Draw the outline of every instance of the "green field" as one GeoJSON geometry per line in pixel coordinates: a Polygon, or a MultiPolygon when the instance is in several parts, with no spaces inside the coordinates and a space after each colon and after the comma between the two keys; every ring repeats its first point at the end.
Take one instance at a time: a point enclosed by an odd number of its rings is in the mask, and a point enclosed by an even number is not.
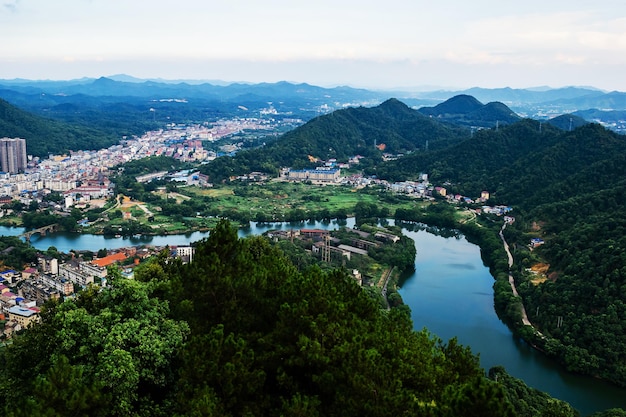
{"type": "Polygon", "coordinates": [[[273,182],[266,183],[243,183],[236,185],[227,185],[209,189],[194,187],[183,187],[166,193],[159,194],[163,199],[147,203],[123,199],[115,206],[106,211],[110,220],[98,222],[93,226],[83,230],[88,233],[100,233],[107,225],[109,234],[112,227],[116,233],[145,233],[166,234],[186,232],[192,230],[204,230],[212,228],[219,217],[226,217],[235,223],[251,221],[289,221],[314,219],[318,220],[354,216],[356,204],[363,203],[386,209],[389,216],[393,216],[397,208],[412,208],[429,203],[392,194],[381,189],[371,188],[359,189],[338,185],[328,185],[324,186],[301,183],[281,182],[273,182]],[[164,209],[168,204],[170,214],[173,206],[188,209],[184,214],[166,215],[164,209]],[[120,230],[134,222],[133,230],[120,230]]]}
{"type": "Polygon", "coordinates": [[[404,200],[392,203],[381,200],[379,193],[351,188],[346,186],[332,185],[323,186],[300,183],[271,182],[263,184],[254,184],[235,186],[224,186],[209,193],[205,190],[193,187],[189,187],[178,191],[182,194],[197,197],[211,196],[209,204],[214,212],[229,217],[247,217],[252,220],[266,219],[271,220],[287,220],[298,217],[306,219],[311,218],[342,215],[353,215],[355,205],[360,202],[387,206],[392,214],[397,207],[406,207],[417,204],[414,200],[408,201],[404,200]],[[239,216],[231,216],[234,212],[239,216]]]}

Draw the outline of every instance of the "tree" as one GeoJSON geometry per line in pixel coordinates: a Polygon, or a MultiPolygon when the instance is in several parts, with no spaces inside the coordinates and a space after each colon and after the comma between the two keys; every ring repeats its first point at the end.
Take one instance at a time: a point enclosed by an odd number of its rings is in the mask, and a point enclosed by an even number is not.
{"type": "Polygon", "coordinates": [[[150,296],[149,286],[137,281],[124,279],[116,271],[108,277],[108,287],[100,291],[93,286],[82,292],[76,300],[50,305],[42,316],[42,323],[16,340],[7,350],[7,367],[5,376],[14,375],[9,380],[22,386],[24,398],[35,409],[53,407],[60,415],[66,410],[84,408],[103,415],[162,414],[167,390],[171,385],[175,374],[172,363],[188,332],[186,323],[168,318],[168,305],[150,296]],[[22,370],[15,367],[27,364],[32,369],[37,369],[42,376],[34,381],[30,376],[22,375],[22,370]],[[35,343],[46,354],[38,354],[25,346],[35,343]],[[83,400],[76,397],[81,392],[86,395],[83,400]],[[51,389],[53,383],[57,391],[51,389]]]}

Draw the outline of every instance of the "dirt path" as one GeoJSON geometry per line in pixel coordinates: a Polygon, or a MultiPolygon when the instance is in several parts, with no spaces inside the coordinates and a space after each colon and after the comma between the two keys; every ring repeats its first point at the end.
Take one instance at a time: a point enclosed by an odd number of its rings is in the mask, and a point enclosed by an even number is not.
{"type": "Polygon", "coordinates": [[[387,287],[392,274],[395,268],[396,267],[392,267],[387,270],[383,275],[380,281],[379,280],[379,284],[384,281],[381,292],[384,299],[387,305],[387,310],[391,309],[390,308],[389,303],[387,297],[387,287]]]}
{"type": "MultiPolygon", "coordinates": [[[[509,274],[508,276],[509,282],[513,292],[514,296],[519,297],[512,274],[511,275],[510,270],[513,265],[513,257],[510,251],[509,246],[504,237],[503,232],[506,227],[507,223],[505,222],[500,230],[499,235],[503,243],[506,252],[508,257],[509,274]]],[[[523,324],[528,326],[532,326],[532,324],[529,320],[523,303],[522,301],[521,306],[522,320],[523,324]]]]}

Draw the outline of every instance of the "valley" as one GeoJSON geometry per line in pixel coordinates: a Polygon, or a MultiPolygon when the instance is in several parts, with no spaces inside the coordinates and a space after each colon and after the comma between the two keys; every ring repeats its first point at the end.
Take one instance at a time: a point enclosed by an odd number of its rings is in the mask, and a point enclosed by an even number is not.
{"type": "Polygon", "coordinates": [[[626,344],[619,319],[626,310],[621,290],[623,278],[623,208],[618,204],[624,191],[624,157],[626,146],[622,136],[606,128],[567,116],[564,129],[561,121],[550,122],[513,117],[511,109],[501,103],[482,104],[472,97],[458,96],[429,108],[413,109],[393,98],[373,107],[348,107],[312,117],[306,123],[291,112],[268,129],[247,128],[249,141],[230,132],[223,138],[231,143],[212,144],[211,124],[174,124],[100,151],[73,151],[68,158],[39,159],[38,164],[57,176],[90,171],[96,176],[80,179],[70,190],[50,189],[36,171],[17,174],[30,185],[18,186],[17,176],[4,179],[17,193],[3,207],[5,225],[34,228],[57,222],[65,231],[116,236],[166,235],[213,229],[226,217],[236,224],[327,220],[354,216],[357,223],[385,218],[456,229],[481,247],[483,261],[494,278],[494,304],[499,315],[512,331],[572,372],[590,375],[625,386],[626,344]],[[289,171],[342,170],[332,182],[289,179],[289,171]],[[531,271],[537,265],[549,265],[540,281],[531,271]],[[88,186],[99,188],[103,198],[89,197],[88,186]],[[533,240],[544,244],[534,247],[533,240]]]}

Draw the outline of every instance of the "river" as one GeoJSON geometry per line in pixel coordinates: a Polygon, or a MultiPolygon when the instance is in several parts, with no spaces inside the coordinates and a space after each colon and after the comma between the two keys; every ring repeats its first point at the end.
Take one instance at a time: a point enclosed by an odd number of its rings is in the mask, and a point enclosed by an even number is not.
{"type": "Polygon", "coordinates": [[[486,370],[497,365],[503,365],[509,374],[524,381],[528,385],[568,402],[584,416],[610,408],[626,407],[626,391],[596,379],[569,373],[521,340],[514,337],[511,332],[496,315],[493,304],[493,278],[482,262],[479,247],[470,243],[463,237],[441,237],[425,231],[412,232],[405,230],[405,234],[414,239],[417,251],[414,273],[404,279],[399,292],[406,304],[410,306],[415,329],[425,328],[445,341],[456,336],[461,344],[470,346],[474,352],[479,354],[482,367],[486,370]]]}
{"type": "MultiPolygon", "coordinates": [[[[573,405],[583,416],[609,408],[626,407],[626,391],[592,378],[570,374],[522,341],[514,337],[510,331],[498,318],[493,307],[493,278],[482,262],[479,247],[468,242],[462,237],[443,237],[424,231],[410,231],[403,231],[415,241],[417,252],[415,263],[415,272],[405,278],[399,291],[405,303],[410,306],[415,329],[428,328],[430,332],[445,341],[456,336],[460,343],[471,347],[472,351],[480,355],[481,365],[487,370],[494,365],[503,365],[509,374],[525,381],[528,385],[546,392],[573,405]]],[[[103,236],[57,233],[45,236],[34,236],[31,242],[38,250],[45,250],[52,246],[63,252],[68,252],[73,249],[96,251],[103,248],[113,249],[128,246],[147,244],[159,246],[170,245],[184,245],[206,237],[209,233],[196,232],[184,235],[131,238],[107,238],[103,236]]],[[[354,226],[354,218],[345,222],[316,222],[259,224],[251,223],[250,227],[239,229],[239,236],[259,234],[271,229],[308,228],[336,229],[342,225],[354,226]]],[[[23,229],[0,227],[0,235],[19,235],[23,229]]]]}

